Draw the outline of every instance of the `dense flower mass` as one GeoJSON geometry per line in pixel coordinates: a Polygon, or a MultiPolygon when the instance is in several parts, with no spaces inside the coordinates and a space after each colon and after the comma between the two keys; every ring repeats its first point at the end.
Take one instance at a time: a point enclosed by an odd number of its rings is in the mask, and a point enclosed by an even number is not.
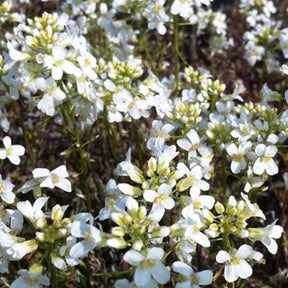
{"type": "Polygon", "coordinates": [[[288,106],[288,53],[287,2],[275,0],[250,0],[228,1],[204,0],[83,0],[49,1],[7,0],[0,3],[0,125],[1,132],[0,166],[0,287],[25,288],[58,287],[175,288],[224,287],[287,287],[287,229],[288,181],[287,172],[288,106]]]}

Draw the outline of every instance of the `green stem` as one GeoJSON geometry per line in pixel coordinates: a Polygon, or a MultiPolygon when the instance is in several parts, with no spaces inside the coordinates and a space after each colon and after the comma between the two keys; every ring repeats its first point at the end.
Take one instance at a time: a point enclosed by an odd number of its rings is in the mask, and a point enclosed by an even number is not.
{"type": "Polygon", "coordinates": [[[179,27],[178,18],[176,14],[174,17],[173,15],[173,25],[174,43],[174,67],[175,67],[174,71],[176,84],[176,88],[175,89],[177,93],[179,86],[179,57],[178,59],[179,53],[179,27]]]}
{"type": "Polygon", "coordinates": [[[50,273],[51,287],[52,288],[56,288],[58,287],[57,283],[57,279],[56,270],[51,260],[50,254],[52,249],[50,247],[50,253],[47,254],[46,260],[47,260],[50,273]]]}
{"type": "Polygon", "coordinates": [[[138,157],[141,168],[142,170],[143,160],[143,156],[142,145],[139,133],[139,127],[135,119],[132,119],[133,130],[136,140],[136,144],[138,153],[138,157]]]}
{"type": "Polygon", "coordinates": [[[82,143],[80,130],[78,126],[78,124],[75,117],[74,110],[71,104],[70,99],[69,99],[64,103],[66,103],[69,116],[70,119],[73,127],[73,131],[72,133],[76,141],[76,147],[78,148],[78,152],[80,157],[80,164],[81,168],[79,176],[80,184],[81,188],[83,189],[86,200],[87,209],[90,213],[92,212],[91,195],[89,189],[88,173],[87,164],[86,154],[82,143]]]}
{"type": "Polygon", "coordinates": [[[227,188],[227,179],[226,162],[226,152],[224,149],[222,152],[222,177],[223,181],[222,183],[223,187],[223,191],[222,196],[224,201],[228,201],[227,188]]]}
{"type": "Polygon", "coordinates": [[[131,270],[127,270],[129,271],[122,271],[108,272],[104,272],[93,274],[93,276],[119,276],[132,273],[133,271],[131,270]]]}
{"type": "Polygon", "coordinates": [[[279,225],[282,225],[285,215],[287,205],[288,199],[288,191],[286,188],[285,191],[285,195],[284,197],[282,209],[279,223],[281,224],[279,225]]]}
{"type": "Polygon", "coordinates": [[[116,157],[117,152],[115,151],[117,147],[117,145],[114,138],[111,134],[111,129],[110,124],[108,120],[108,115],[107,110],[105,110],[104,115],[104,123],[105,129],[107,132],[107,138],[108,146],[110,153],[111,157],[112,156],[114,164],[116,165],[117,163],[117,155],[116,157]]]}
{"type": "Polygon", "coordinates": [[[30,141],[28,132],[25,126],[21,111],[20,110],[20,109],[16,102],[14,102],[14,107],[16,112],[19,117],[19,121],[21,128],[23,132],[24,142],[28,152],[29,158],[32,168],[35,168],[35,160],[34,156],[33,151],[29,143],[33,141],[30,141]]]}

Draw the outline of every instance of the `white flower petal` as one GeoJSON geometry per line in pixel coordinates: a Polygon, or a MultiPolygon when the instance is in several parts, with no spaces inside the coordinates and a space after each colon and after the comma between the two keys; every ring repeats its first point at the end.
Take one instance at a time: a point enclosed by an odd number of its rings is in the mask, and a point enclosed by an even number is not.
{"type": "Polygon", "coordinates": [[[224,277],[226,281],[230,283],[236,281],[238,279],[238,275],[236,265],[231,265],[227,264],[229,265],[225,265],[224,272],[224,277]]]}
{"type": "Polygon", "coordinates": [[[50,176],[50,171],[48,169],[44,168],[37,168],[33,170],[32,173],[34,178],[36,179],[38,178],[50,176]]]}
{"type": "Polygon", "coordinates": [[[134,250],[130,250],[128,251],[127,251],[123,257],[123,260],[131,265],[136,266],[143,260],[145,259],[143,255],[140,253],[134,250]]]}
{"type": "Polygon", "coordinates": [[[67,179],[60,179],[59,182],[56,183],[55,186],[67,192],[71,192],[72,190],[71,184],[69,180],[67,179]]]}
{"type": "Polygon", "coordinates": [[[154,279],[155,280],[159,283],[162,284],[166,284],[170,279],[170,273],[163,263],[162,263],[159,261],[157,261],[156,265],[152,267],[151,272],[154,279]]]}
{"type": "Polygon", "coordinates": [[[237,266],[237,268],[238,274],[240,278],[244,279],[249,278],[252,274],[253,272],[251,267],[245,260],[241,260],[239,264],[235,266],[237,266]]]}
{"type": "Polygon", "coordinates": [[[223,263],[227,261],[232,259],[231,255],[226,251],[225,250],[221,250],[217,253],[216,257],[216,261],[219,263],[223,263]]]}

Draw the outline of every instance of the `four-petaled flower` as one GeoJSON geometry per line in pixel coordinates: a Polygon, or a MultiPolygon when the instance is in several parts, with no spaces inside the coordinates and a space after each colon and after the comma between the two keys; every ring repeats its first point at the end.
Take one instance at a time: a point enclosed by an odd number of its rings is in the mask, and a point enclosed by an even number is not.
{"type": "Polygon", "coordinates": [[[145,256],[139,252],[134,250],[130,250],[126,252],[123,258],[126,262],[133,266],[137,266],[134,276],[134,282],[139,286],[144,286],[148,285],[152,281],[152,277],[157,282],[160,284],[166,284],[170,279],[170,272],[161,261],[164,255],[164,250],[161,248],[154,247],[148,250],[147,256],[145,256]]]}
{"type": "Polygon", "coordinates": [[[253,272],[251,267],[246,260],[253,259],[257,261],[261,260],[263,256],[262,253],[253,250],[251,246],[244,244],[235,252],[231,254],[224,250],[219,251],[216,256],[216,261],[219,263],[225,263],[224,273],[224,277],[227,282],[233,282],[240,278],[245,279],[251,276],[253,272]]]}
{"type": "Polygon", "coordinates": [[[13,163],[15,165],[19,165],[20,163],[20,157],[18,156],[23,156],[25,152],[25,148],[21,145],[12,145],[11,139],[9,136],[5,136],[7,137],[4,137],[3,142],[5,148],[1,148],[0,151],[0,159],[4,159],[8,158],[12,164],[13,163]]]}
{"type": "Polygon", "coordinates": [[[261,175],[266,171],[268,175],[272,176],[278,173],[279,170],[277,165],[273,159],[273,158],[276,154],[278,150],[276,146],[275,145],[271,145],[267,146],[265,144],[261,143],[256,146],[255,151],[255,152],[258,157],[255,162],[253,166],[253,172],[258,175],[261,175]]]}
{"type": "Polygon", "coordinates": [[[194,272],[192,268],[188,265],[187,264],[180,261],[177,261],[173,263],[173,271],[174,271],[183,275],[183,276],[187,279],[183,281],[176,284],[175,288],[200,288],[199,284],[200,285],[210,285],[212,282],[213,275],[212,271],[208,270],[201,271],[199,272],[194,272]]]}
{"type": "Polygon", "coordinates": [[[41,179],[40,187],[54,188],[55,186],[67,192],[71,192],[72,190],[70,181],[65,178],[69,176],[65,165],[62,165],[51,171],[45,168],[37,168],[32,171],[33,177],[36,179],[41,179]]]}

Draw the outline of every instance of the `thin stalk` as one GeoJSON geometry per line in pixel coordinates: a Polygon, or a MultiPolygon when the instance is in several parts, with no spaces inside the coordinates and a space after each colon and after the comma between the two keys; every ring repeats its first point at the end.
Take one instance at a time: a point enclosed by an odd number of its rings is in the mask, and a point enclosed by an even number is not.
{"type": "Polygon", "coordinates": [[[285,195],[284,197],[282,209],[280,219],[280,225],[282,225],[284,219],[287,206],[288,202],[287,204],[288,200],[288,191],[286,188],[285,190],[285,195]]]}
{"type": "Polygon", "coordinates": [[[176,85],[176,89],[174,90],[178,91],[179,85],[179,27],[178,18],[176,14],[174,17],[173,15],[173,25],[174,43],[174,70],[176,85]]]}
{"type": "Polygon", "coordinates": [[[68,101],[66,101],[70,120],[71,120],[73,128],[73,136],[75,137],[76,143],[76,144],[80,158],[80,162],[81,168],[79,177],[81,188],[83,189],[86,200],[86,204],[87,206],[88,212],[92,213],[91,195],[89,189],[88,173],[87,164],[86,154],[82,143],[80,130],[78,126],[70,100],[68,98],[68,101]]]}
{"type": "Polygon", "coordinates": [[[120,271],[110,272],[106,272],[96,273],[92,275],[94,276],[118,276],[132,273],[134,271],[132,270],[128,270],[126,271],[120,271]]]}
{"type": "Polygon", "coordinates": [[[108,148],[113,159],[114,164],[117,164],[117,160],[115,150],[117,146],[115,140],[111,134],[111,129],[110,124],[108,120],[108,116],[107,109],[104,113],[104,123],[105,129],[107,132],[108,148]]]}
{"type": "Polygon", "coordinates": [[[133,131],[134,135],[136,139],[136,145],[138,153],[138,157],[140,165],[142,168],[143,162],[143,156],[142,145],[139,133],[139,127],[135,119],[132,119],[133,131]]]}
{"type": "Polygon", "coordinates": [[[222,183],[223,187],[222,194],[223,200],[228,200],[227,189],[227,179],[226,162],[226,152],[224,149],[222,152],[222,177],[223,181],[222,183]]]}
{"type": "Polygon", "coordinates": [[[21,128],[23,132],[24,141],[26,149],[27,149],[32,168],[36,167],[35,166],[35,160],[32,148],[31,149],[30,142],[31,142],[29,138],[28,132],[25,126],[21,111],[20,110],[20,109],[16,102],[14,102],[14,107],[16,111],[17,115],[19,115],[19,121],[21,128]]]}
{"type": "MultiPolygon", "coordinates": [[[[51,288],[56,288],[58,287],[57,280],[56,270],[51,260],[50,253],[48,253],[46,258],[48,263],[49,270],[51,274],[50,275],[51,284],[51,288]]],[[[50,250],[51,252],[51,249],[50,250]]]]}

